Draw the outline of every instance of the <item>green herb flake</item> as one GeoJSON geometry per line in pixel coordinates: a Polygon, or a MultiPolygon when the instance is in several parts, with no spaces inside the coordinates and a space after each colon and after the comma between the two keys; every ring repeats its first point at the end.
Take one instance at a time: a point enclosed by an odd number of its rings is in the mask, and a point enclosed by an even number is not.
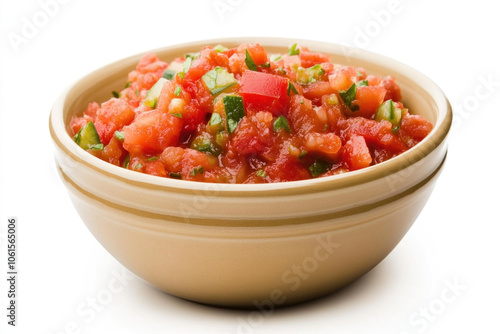
{"type": "Polygon", "coordinates": [[[169,174],[170,178],[177,179],[181,179],[182,177],[181,173],[177,172],[172,172],[169,174]]]}
{"type": "Polygon", "coordinates": [[[278,72],[283,75],[286,75],[287,73],[281,66],[277,69],[277,73],[278,72]]]}
{"type": "Polygon", "coordinates": [[[291,81],[289,81],[288,84],[287,91],[287,95],[290,96],[290,95],[291,90],[294,94],[298,95],[298,91],[297,90],[291,81]]]}
{"type": "Polygon", "coordinates": [[[174,79],[175,75],[177,72],[171,69],[167,69],[169,68],[165,69],[163,74],[162,77],[170,81],[172,81],[174,79]]]}
{"type": "Polygon", "coordinates": [[[361,80],[363,81],[359,81],[357,84],[358,87],[364,86],[368,86],[368,81],[366,80],[361,80]]]}
{"type": "Polygon", "coordinates": [[[120,93],[119,93],[116,91],[112,91],[112,93],[113,97],[118,98],[120,98],[120,93]]]}
{"type": "Polygon", "coordinates": [[[287,53],[291,56],[295,55],[299,55],[300,51],[300,49],[297,49],[297,43],[296,43],[292,45],[289,49],[287,53]]]}
{"type": "Polygon", "coordinates": [[[183,118],[183,114],[181,113],[171,113],[171,115],[179,118],[183,118]]]}
{"type": "Polygon", "coordinates": [[[270,61],[272,62],[276,62],[280,60],[281,58],[282,60],[282,55],[280,54],[272,54],[270,57],[270,61]]]}
{"type": "Polygon", "coordinates": [[[174,93],[176,96],[180,96],[182,90],[181,86],[177,86],[174,92],[174,93]]]}
{"type": "Polygon", "coordinates": [[[268,62],[265,63],[260,65],[262,68],[270,68],[270,63],[268,62]]]}
{"type": "Polygon", "coordinates": [[[123,167],[127,169],[129,168],[130,159],[130,155],[129,157],[128,153],[123,164],[123,167]]]}
{"type": "Polygon", "coordinates": [[[276,132],[280,129],[284,129],[286,131],[290,133],[291,132],[288,121],[287,120],[283,115],[281,115],[274,121],[273,126],[273,131],[276,132]]]}
{"type": "Polygon", "coordinates": [[[357,87],[355,83],[353,83],[349,88],[348,90],[343,90],[339,91],[339,94],[342,99],[346,105],[350,108],[351,108],[351,104],[355,99],[356,94],[357,90],[357,87]]]}
{"type": "Polygon", "coordinates": [[[326,172],[331,168],[331,164],[325,161],[317,159],[318,160],[315,160],[313,164],[309,166],[309,172],[310,170],[312,176],[315,177],[317,177],[326,172]]]}
{"type": "Polygon", "coordinates": [[[124,132],[122,131],[115,131],[114,135],[116,139],[120,140],[121,141],[125,140],[124,139],[124,132]]]}
{"type": "Polygon", "coordinates": [[[194,176],[198,174],[203,174],[204,172],[204,168],[203,166],[199,166],[195,168],[190,172],[190,175],[194,176]]]}
{"type": "Polygon", "coordinates": [[[233,95],[227,95],[223,97],[224,108],[225,106],[227,130],[230,133],[234,132],[239,122],[245,115],[244,105],[243,102],[243,98],[239,96],[233,95]]]}
{"type": "Polygon", "coordinates": [[[256,176],[263,178],[265,178],[269,175],[262,169],[261,169],[256,172],[256,176]]]}
{"type": "Polygon", "coordinates": [[[135,167],[134,169],[137,170],[139,170],[144,166],[140,163],[138,163],[135,167]]]}
{"type": "Polygon", "coordinates": [[[130,81],[126,83],[125,88],[129,88],[132,84],[132,81],[130,81]]]}
{"type": "Polygon", "coordinates": [[[159,157],[158,156],[154,156],[149,158],[145,159],[148,161],[155,161],[159,159],[159,157]]]}
{"type": "Polygon", "coordinates": [[[257,65],[256,65],[247,49],[245,49],[246,56],[245,57],[245,62],[248,68],[253,71],[258,71],[257,65]]]}
{"type": "Polygon", "coordinates": [[[306,150],[302,150],[298,156],[299,160],[300,159],[307,155],[308,152],[306,150]]]}

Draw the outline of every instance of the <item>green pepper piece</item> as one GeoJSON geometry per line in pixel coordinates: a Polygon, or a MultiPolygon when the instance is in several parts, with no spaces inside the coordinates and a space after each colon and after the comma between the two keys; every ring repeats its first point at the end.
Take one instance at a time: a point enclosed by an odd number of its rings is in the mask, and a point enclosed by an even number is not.
{"type": "Polygon", "coordinates": [[[244,105],[243,102],[243,98],[239,96],[233,95],[227,95],[223,97],[223,101],[225,109],[226,115],[226,121],[228,132],[231,133],[235,130],[239,122],[245,115],[244,105]]]}
{"type": "Polygon", "coordinates": [[[103,149],[103,145],[100,140],[99,136],[92,121],[90,121],[80,129],[78,133],[73,138],[76,144],[85,150],[94,149],[98,150],[103,149]]]}

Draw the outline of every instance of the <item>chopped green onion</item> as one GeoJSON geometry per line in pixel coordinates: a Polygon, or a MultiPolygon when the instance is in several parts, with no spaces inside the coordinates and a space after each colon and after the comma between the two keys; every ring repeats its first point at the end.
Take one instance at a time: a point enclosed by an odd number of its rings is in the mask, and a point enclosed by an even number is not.
{"type": "Polygon", "coordinates": [[[182,90],[181,86],[177,86],[174,92],[174,93],[176,96],[180,96],[182,90]]]}
{"type": "Polygon", "coordinates": [[[165,69],[163,74],[162,77],[168,80],[172,81],[174,79],[175,75],[177,72],[171,69],[167,68],[168,69],[165,69]]]}
{"type": "Polygon", "coordinates": [[[290,47],[288,51],[288,55],[292,56],[295,55],[299,55],[300,51],[300,49],[297,49],[297,43],[294,44],[290,47]]]}
{"type": "Polygon", "coordinates": [[[331,164],[325,161],[317,159],[318,160],[315,160],[313,164],[309,166],[309,172],[310,170],[312,176],[315,177],[325,173],[326,172],[331,168],[331,164]]]}
{"type": "Polygon", "coordinates": [[[239,96],[233,95],[227,95],[223,97],[223,101],[225,109],[226,115],[226,121],[228,132],[231,133],[235,130],[239,122],[245,115],[244,105],[243,102],[243,98],[239,96]]]}
{"type": "Polygon", "coordinates": [[[120,93],[116,92],[117,91],[112,91],[112,93],[113,97],[118,98],[120,97],[120,93]]]}
{"type": "Polygon", "coordinates": [[[90,121],[82,127],[79,131],[73,138],[76,144],[85,150],[94,149],[100,149],[98,145],[102,145],[98,134],[92,121],[90,121]]]}
{"type": "Polygon", "coordinates": [[[114,135],[116,139],[120,140],[121,141],[125,140],[124,139],[124,132],[122,131],[115,131],[114,135]]]}
{"type": "Polygon", "coordinates": [[[155,156],[151,157],[145,160],[150,161],[155,161],[159,159],[159,157],[158,156],[155,156]]]}
{"type": "Polygon", "coordinates": [[[245,58],[245,62],[248,68],[253,71],[258,71],[257,65],[256,65],[247,49],[245,49],[246,54],[245,58]]]}
{"type": "Polygon", "coordinates": [[[261,169],[257,171],[256,174],[259,178],[260,177],[264,178],[268,176],[266,172],[262,169],[261,169]]]}
{"type": "Polygon", "coordinates": [[[297,95],[298,95],[298,92],[295,87],[292,83],[291,81],[288,82],[287,95],[290,96],[290,91],[291,91],[297,95]]]}
{"type": "Polygon", "coordinates": [[[287,119],[282,115],[281,115],[274,121],[273,126],[273,131],[276,132],[280,129],[283,129],[290,133],[291,132],[287,119]]]}
{"type": "Polygon", "coordinates": [[[202,79],[205,84],[210,91],[213,96],[218,94],[227,88],[237,83],[237,80],[235,79],[233,74],[228,72],[225,68],[221,67],[217,67],[203,75],[202,79]]]}
{"type": "Polygon", "coordinates": [[[197,174],[203,174],[204,172],[204,168],[203,166],[199,166],[195,168],[190,172],[190,175],[195,176],[197,174]]]}
{"type": "Polygon", "coordinates": [[[350,108],[351,107],[351,103],[355,100],[356,93],[357,91],[357,87],[355,83],[353,83],[349,88],[348,90],[343,90],[339,91],[339,94],[342,99],[346,105],[350,108]]]}

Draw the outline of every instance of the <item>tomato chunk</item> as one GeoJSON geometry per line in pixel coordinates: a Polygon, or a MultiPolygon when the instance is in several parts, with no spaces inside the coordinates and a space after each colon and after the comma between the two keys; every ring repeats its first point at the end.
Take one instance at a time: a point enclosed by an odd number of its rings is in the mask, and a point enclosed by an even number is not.
{"type": "Polygon", "coordinates": [[[270,111],[275,115],[281,114],[280,108],[286,103],[287,97],[288,79],[277,75],[253,71],[244,71],[239,83],[241,87],[239,93],[243,96],[245,105],[246,107],[253,106],[253,107],[270,111]]]}

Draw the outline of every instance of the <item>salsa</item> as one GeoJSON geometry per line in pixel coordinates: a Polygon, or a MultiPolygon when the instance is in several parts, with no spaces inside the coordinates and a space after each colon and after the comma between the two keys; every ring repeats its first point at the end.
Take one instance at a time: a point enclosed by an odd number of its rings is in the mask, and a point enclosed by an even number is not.
{"type": "Polygon", "coordinates": [[[285,54],[269,54],[260,44],[243,44],[231,50],[220,45],[213,47],[208,46],[197,52],[179,57],[168,63],[151,54],[144,55],[135,69],[129,75],[122,91],[113,91],[109,100],[100,104],[94,102],[89,104],[82,116],[73,116],[69,130],[77,144],[91,154],[107,162],[133,171],[169,178],[207,182],[232,183],[265,183],[300,180],[328,176],[364,168],[384,162],[415,146],[432,130],[433,125],[421,116],[411,114],[401,100],[401,91],[393,76],[382,77],[367,74],[363,68],[336,64],[327,54],[311,52],[307,47],[294,45],[285,54]]]}

